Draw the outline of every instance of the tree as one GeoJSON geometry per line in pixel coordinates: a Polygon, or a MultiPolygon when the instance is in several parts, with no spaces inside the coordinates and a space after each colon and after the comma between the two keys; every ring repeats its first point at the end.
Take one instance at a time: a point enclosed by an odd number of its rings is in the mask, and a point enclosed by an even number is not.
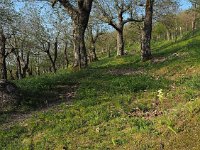
{"type": "Polygon", "coordinates": [[[85,31],[87,27],[90,14],[92,6],[93,0],[78,0],[74,1],[64,0],[54,0],[52,6],[53,6],[59,1],[61,5],[65,8],[66,11],[70,16],[73,22],[74,36],[74,46],[75,46],[74,50],[75,55],[74,53],[75,58],[74,67],[79,66],[79,68],[84,67],[86,67],[88,63],[87,60],[87,55],[85,43],[85,31]]]}
{"type": "Polygon", "coordinates": [[[199,8],[200,4],[200,0],[189,0],[193,6],[196,5],[195,8],[199,8]]]}
{"type": "Polygon", "coordinates": [[[163,0],[159,1],[151,0],[146,0],[145,11],[144,28],[143,26],[142,32],[141,49],[141,53],[142,59],[143,61],[148,60],[152,58],[151,49],[151,38],[152,30],[153,12],[155,11],[157,12],[156,19],[161,18],[169,12],[169,11],[176,10],[178,5],[177,4],[176,0],[163,0]],[[155,4],[155,8],[154,10],[154,6],[155,4]],[[166,8],[168,9],[163,9],[166,8]]]}
{"type": "Polygon", "coordinates": [[[144,26],[142,32],[142,41],[141,45],[142,55],[142,61],[151,59],[152,56],[151,51],[151,45],[150,47],[151,40],[152,26],[153,10],[154,0],[146,0],[145,13],[144,26]]]}
{"type": "Polygon", "coordinates": [[[56,65],[56,63],[58,51],[58,40],[57,37],[54,43],[54,52],[52,55],[50,52],[51,44],[48,40],[46,48],[44,43],[43,45],[43,49],[46,54],[47,54],[52,65],[53,71],[55,74],[57,70],[56,65]]]}
{"type": "Polygon", "coordinates": [[[0,3],[0,65],[1,75],[1,79],[6,79],[7,81],[7,70],[6,59],[10,53],[15,49],[7,47],[6,48],[6,44],[7,40],[11,37],[11,32],[15,25],[16,25],[14,20],[17,15],[15,14],[17,14],[12,7],[12,5],[11,1],[7,0],[2,0],[0,3]]]}
{"type": "Polygon", "coordinates": [[[175,0],[154,0],[154,5],[153,9],[154,13],[153,18],[155,20],[159,20],[164,16],[166,15],[177,14],[179,10],[179,2],[181,1],[175,0]]]}
{"type": "Polygon", "coordinates": [[[193,35],[195,30],[196,29],[197,19],[198,14],[200,10],[199,7],[200,9],[199,5],[200,7],[200,0],[188,0],[191,2],[192,6],[192,10],[191,10],[193,15],[192,16],[192,29],[193,35]]]}
{"type": "Polygon", "coordinates": [[[102,22],[100,22],[94,18],[91,18],[89,22],[89,24],[87,28],[87,32],[89,43],[89,50],[90,48],[89,59],[91,61],[97,61],[98,59],[96,52],[96,43],[99,37],[100,36],[104,33],[103,29],[104,25],[103,26],[102,22]]]}
{"type": "Polygon", "coordinates": [[[107,23],[113,27],[117,32],[117,55],[120,56],[124,55],[124,38],[123,33],[125,24],[126,24],[129,22],[141,22],[143,21],[142,17],[140,20],[136,10],[137,5],[138,4],[133,2],[135,1],[117,0],[113,0],[115,1],[110,0],[106,1],[102,0],[100,0],[96,2],[96,7],[99,12],[97,15],[98,18],[104,22],[107,23]],[[99,15],[100,14],[102,15],[99,15]]]}
{"type": "Polygon", "coordinates": [[[7,75],[6,60],[7,55],[6,52],[6,38],[3,32],[3,30],[1,30],[0,33],[1,33],[0,36],[0,60],[1,74],[1,79],[7,79],[7,75]]]}
{"type": "MultiPolygon", "coordinates": [[[[60,35],[61,31],[61,29],[59,26],[60,22],[59,22],[57,14],[53,15],[52,13],[54,12],[49,12],[48,15],[45,16],[45,18],[41,15],[40,14],[38,8],[29,8],[25,7],[25,12],[28,8],[27,14],[24,16],[29,16],[24,18],[24,19],[28,25],[25,27],[23,28],[28,28],[25,34],[28,33],[29,37],[32,37],[32,41],[34,46],[34,53],[39,53],[37,54],[45,53],[48,58],[48,62],[49,61],[51,66],[49,70],[55,73],[56,73],[57,69],[56,64],[58,53],[59,42],[58,39],[60,35]]],[[[37,66],[40,67],[42,66],[37,66]]]]}

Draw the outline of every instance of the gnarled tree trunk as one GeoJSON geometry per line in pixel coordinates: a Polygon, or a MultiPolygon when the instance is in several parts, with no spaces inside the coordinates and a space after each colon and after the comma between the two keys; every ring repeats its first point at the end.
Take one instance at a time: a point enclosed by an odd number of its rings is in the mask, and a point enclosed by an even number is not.
{"type": "Polygon", "coordinates": [[[74,54],[75,58],[74,63],[74,67],[80,66],[79,67],[79,68],[86,67],[88,63],[87,60],[87,54],[85,44],[85,40],[84,42],[85,36],[84,38],[86,28],[88,24],[89,16],[91,11],[93,0],[77,0],[77,5],[74,5],[73,2],[72,2],[68,0],[53,0],[53,6],[59,1],[64,7],[65,9],[72,19],[74,28],[74,54]]]}
{"type": "Polygon", "coordinates": [[[6,44],[6,38],[3,32],[1,32],[0,39],[0,63],[1,75],[1,79],[6,79],[7,81],[7,73],[6,60],[6,56],[7,58],[6,53],[6,46],[5,48],[6,44]]]}
{"type": "Polygon", "coordinates": [[[88,18],[83,16],[85,15],[83,14],[80,15],[76,14],[78,15],[73,17],[74,25],[74,46],[75,46],[74,50],[75,54],[74,67],[84,68],[85,67],[88,65],[87,56],[86,48],[85,43],[85,31],[87,26],[88,20],[88,18]]]}
{"type": "Polygon", "coordinates": [[[44,50],[48,56],[52,66],[53,71],[55,74],[57,70],[56,65],[57,56],[58,50],[58,46],[57,37],[56,40],[54,44],[54,52],[53,57],[50,51],[50,42],[47,43],[47,48],[45,48],[44,44],[43,46],[44,50]]]}
{"type": "Polygon", "coordinates": [[[29,60],[30,52],[27,52],[26,61],[26,63],[24,59],[23,60],[22,74],[22,78],[25,78],[27,73],[29,69],[29,60]]]}
{"type": "Polygon", "coordinates": [[[97,28],[96,33],[93,33],[93,28],[94,27],[90,26],[88,28],[88,32],[90,39],[89,37],[90,41],[90,53],[89,58],[90,62],[97,61],[98,59],[96,52],[96,42],[98,38],[102,33],[101,34],[97,28]]]}
{"type": "Polygon", "coordinates": [[[151,49],[150,43],[151,41],[152,25],[153,8],[154,0],[146,0],[146,6],[145,13],[144,26],[142,32],[142,42],[141,47],[142,59],[143,61],[148,60],[152,58],[151,49]]]}

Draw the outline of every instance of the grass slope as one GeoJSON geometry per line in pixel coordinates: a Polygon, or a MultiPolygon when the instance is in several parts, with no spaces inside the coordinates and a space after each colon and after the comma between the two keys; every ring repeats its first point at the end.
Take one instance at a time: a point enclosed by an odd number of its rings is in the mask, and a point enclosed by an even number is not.
{"type": "Polygon", "coordinates": [[[193,37],[180,40],[175,43],[171,42],[154,43],[154,57],[153,61],[141,62],[139,55],[127,56],[120,58],[106,58],[94,63],[88,68],[79,72],[67,71],[69,72],[62,71],[55,75],[47,75],[23,80],[16,82],[22,89],[26,96],[21,103],[21,109],[26,110],[32,106],[37,107],[50,101],[51,94],[55,87],[59,85],[78,85],[72,103],[62,103],[47,110],[36,112],[31,117],[5,127],[5,123],[8,118],[7,114],[1,115],[0,144],[0,149],[35,149],[39,150],[48,149],[115,149],[139,149],[143,150],[150,149],[179,149],[184,150],[193,149],[200,150],[200,89],[200,49],[200,37],[198,34],[193,37]]]}

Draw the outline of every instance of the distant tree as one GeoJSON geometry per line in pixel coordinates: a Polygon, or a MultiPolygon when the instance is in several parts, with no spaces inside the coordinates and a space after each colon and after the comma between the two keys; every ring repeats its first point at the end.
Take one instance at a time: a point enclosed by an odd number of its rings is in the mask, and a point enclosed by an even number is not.
{"type": "Polygon", "coordinates": [[[191,2],[192,6],[191,13],[192,11],[192,29],[193,35],[196,28],[197,24],[198,15],[200,12],[200,0],[188,0],[191,2]]]}
{"type": "Polygon", "coordinates": [[[163,16],[173,14],[177,14],[179,11],[180,1],[178,0],[154,0],[154,5],[153,9],[154,13],[153,18],[155,20],[160,20],[163,16]]]}
{"type": "Polygon", "coordinates": [[[94,18],[91,18],[88,25],[87,30],[88,39],[89,43],[89,50],[90,48],[89,57],[90,61],[97,61],[98,59],[96,52],[96,43],[100,35],[101,36],[104,32],[103,26],[104,26],[102,22],[100,22],[94,18]]]}
{"type": "Polygon", "coordinates": [[[141,38],[141,29],[143,24],[141,23],[133,22],[125,26],[124,31],[124,36],[125,42],[126,40],[125,47],[127,48],[126,50],[132,51],[132,52],[137,50],[135,49],[139,50],[137,49],[139,48],[135,47],[135,43],[137,45],[139,44],[140,46],[141,38]]]}
{"type": "Polygon", "coordinates": [[[136,7],[138,7],[137,4],[138,4],[137,1],[116,0],[106,0],[108,1],[102,0],[96,1],[96,7],[94,7],[98,10],[97,13],[96,17],[100,19],[102,21],[113,27],[116,30],[117,34],[117,55],[120,56],[124,55],[124,38],[123,33],[124,29],[124,25],[128,23],[129,22],[141,22],[143,21],[142,17],[137,14],[138,13],[136,7]]]}
{"type": "MultiPolygon", "coordinates": [[[[37,9],[39,8],[28,8],[28,10],[26,16],[29,16],[25,19],[29,26],[29,31],[26,32],[32,37],[32,41],[34,42],[35,46],[35,48],[34,53],[39,55],[44,54],[42,55],[46,54],[49,64],[49,71],[56,73],[57,69],[57,61],[59,50],[61,49],[62,37],[60,36],[64,36],[61,34],[65,28],[62,24],[63,22],[67,24],[65,18],[61,21],[59,17],[59,12],[55,13],[56,12],[50,12],[44,16],[40,15],[40,10],[37,9]]],[[[38,65],[38,69],[42,67],[41,65],[38,65]]],[[[27,8],[28,7],[24,8],[27,9],[27,8]]]]}
{"type": "Polygon", "coordinates": [[[17,18],[17,14],[13,8],[13,6],[10,0],[4,0],[0,1],[0,65],[1,75],[1,79],[6,79],[7,81],[7,68],[6,59],[11,52],[15,50],[12,48],[7,46],[7,41],[10,37],[11,39],[12,32],[15,28],[16,27],[15,20],[17,18]]]}
{"type": "Polygon", "coordinates": [[[108,57],[111,57],[114,52],[115,52],[116,46],[116,41],[115,39],[117,35],[116,32],[105,32],[103,35],[99,36],[99,38],[96,43],[96,46],[99,51],[100,49],[99,54],[102,54],[100,55],[105,56],[106,53],[108,57]]]}
{"type": "Polygon", "coordinates": [[[152,35],[153,34],[152,36],[154,37],[152,37],[155,41],[164,40],[166,39],[166,30],[167,30],[165,25],[164,24],[160,22],[156,22],[153,27],[152,35]]]}

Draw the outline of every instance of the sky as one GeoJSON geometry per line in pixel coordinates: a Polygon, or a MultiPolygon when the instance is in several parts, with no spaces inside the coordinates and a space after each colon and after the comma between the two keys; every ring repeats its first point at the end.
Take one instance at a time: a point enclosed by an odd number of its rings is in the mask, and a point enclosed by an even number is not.
{"type": "Polygon", "coordinates": [[[191,7],[191,5],[189,1],[187,0],[180,0],[180,2],[179,2],[181,6],[181,9],[184,10],[185,10],[191,7]]]}
{"type": "MultiPolygon", "coordinates": [[[[191,7],[191,5],[189,1],[187,0],[180,0],[179,2],[181,6],[181,10],[185,10],[191,7]]],[[[15,8],[18,10],[23,6],[22,3],[17,3],[17,5],[15,5],[15,8]]]]}

